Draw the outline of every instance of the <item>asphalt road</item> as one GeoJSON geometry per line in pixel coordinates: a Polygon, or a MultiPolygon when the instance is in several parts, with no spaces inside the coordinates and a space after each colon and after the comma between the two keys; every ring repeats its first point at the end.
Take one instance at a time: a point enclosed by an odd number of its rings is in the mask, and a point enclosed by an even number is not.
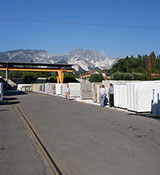
{"type": "Polygon", "coordinates": [[[18,104],[27,117],[28,119],[43,141],[53,157],[58,163],[64,174],[69,175],[152,175],[160,175],[160,120],[145,117],[113,109],[106,108],[72,101],[67,101],[63,98],[34,93],[30,93],[26,95],[18,96],[17,97],[20,103],[18,104]]]}
{"type": "Polygon", "coordinates": [[[8,96],[4,102],[0,102],[0,175],[52,175],[54,174],[48,163],[44,157],[37,144],[34,140],[32,135],[26,130],[25,126],[19,117],[15,107],[14,104],[18,104],[19,102],[16,97],[8,96]]]}

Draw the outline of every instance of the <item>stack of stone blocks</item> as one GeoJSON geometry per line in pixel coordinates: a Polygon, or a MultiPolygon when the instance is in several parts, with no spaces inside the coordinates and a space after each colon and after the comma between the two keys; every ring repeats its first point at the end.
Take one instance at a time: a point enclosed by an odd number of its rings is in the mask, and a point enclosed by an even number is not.
{"type": "MultiPolygon", "coordinates": [[[[110,80],[106,80],[101,83],[90,83],[86,81],[82,81],[81,83],[68,83],[69,86],[71,91],[70,96],[75,98],[77,97],[82,99],[83,100],[88,99],[92,99],[94,103],[100,103],[100,96],[99,91],[103,84],[104,85],[107,93],[108,95],[108,90],[110,86],[110,83],[112,83],[114,87],[114,99],[115,107],[117,107],[137,112],[151,112],[151,110],[154,115],[156,115],[160,113],[160,81],[124,81],[110,80]]],[[[65,96],[65,91],[67,84],[47,83],[43,83],[41,84],[32,84],[32,91],[41,92],[39,91],[44,92],[49,94],[53,94],[61,96],[65,96]]]]}

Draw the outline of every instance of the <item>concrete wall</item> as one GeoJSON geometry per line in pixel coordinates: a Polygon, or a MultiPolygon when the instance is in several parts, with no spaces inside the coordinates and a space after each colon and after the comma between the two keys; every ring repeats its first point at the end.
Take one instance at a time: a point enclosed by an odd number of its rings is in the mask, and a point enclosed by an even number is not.
{"type": "Polygon", "coordinates": [[[85,99],[92,99],[92,84],[89,82],[83,82],[85,83],[81,83],[80,90],[80,94],[81,92],[80,96],[82,100],[85,99]]]}

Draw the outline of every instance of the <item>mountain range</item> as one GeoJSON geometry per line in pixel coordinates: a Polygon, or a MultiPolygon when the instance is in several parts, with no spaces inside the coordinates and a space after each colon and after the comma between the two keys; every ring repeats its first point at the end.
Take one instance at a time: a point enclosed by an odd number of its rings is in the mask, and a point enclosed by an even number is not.
{"type": "Polygon", "coordinates": [[[107,56],[105,56],[99,52],[92,50],[85,50],[80,48],[72,51],[65,55],[56,55],[50,54],[44,50],[32,50],[28,49],[26,50],[22,49],[11,51],[0,52],[0,61],[17,62],[25,62],[44,63],[64,63],[73,64],[73,68],[77,71],[86,70],[84,71],[97,70],[101,70],[105,68],[109,69],[113,66],[112,65],[116,63],[118,59],[113,59],[107,56]]]}

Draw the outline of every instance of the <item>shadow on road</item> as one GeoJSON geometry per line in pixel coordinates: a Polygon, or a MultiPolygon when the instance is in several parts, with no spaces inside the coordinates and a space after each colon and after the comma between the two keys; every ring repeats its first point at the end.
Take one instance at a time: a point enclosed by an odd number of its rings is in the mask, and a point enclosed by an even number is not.
{"type": "Polygon", "coordinates": [[[20,101],[11,101],[5,100],[7,101],[2,101],[0,102],[0,106],[3,105],[12,105],[20,103],[20,101]]]}
{"type": "Polygon", "coordinates": [[[7,95],[6,93],[3,99],[3,101],[0,101],[0,106],[3,105],[12,105],[20,103],[20,101],[18,101],[16,97],[10,97],[13,96],[22,95],[26,95],[26,93],[20,92],[7,92],[7,95]]]}
{"type": "Polygon", "coordinates": [[[27,93],[23,92],[5,92],[4,96],[12,96],[23,95],[27,95],[27,93]]]}
{"type": "Polygon", "coordinates": [[[4,109],[0,110],[0,112],[7,111],[9,111],[7,109],[4,109]]]}
{"type": "Polygon", "coordinates": [[[12,101],[18,99],[14,97],[10,98],[6,97],[8,98],[4,97],[3,100],[6,101],[12,101]]]}
{"type": "Polygon", "coordinates": [[[133,113],[135,114],[130,113],[127,115],[133,116],[137,116],[149,118],[156,119],[160,119],[160,116],[152,116],[152,114],[148,113],[141,113],[143,114],[137,113],[133,113]]]}

